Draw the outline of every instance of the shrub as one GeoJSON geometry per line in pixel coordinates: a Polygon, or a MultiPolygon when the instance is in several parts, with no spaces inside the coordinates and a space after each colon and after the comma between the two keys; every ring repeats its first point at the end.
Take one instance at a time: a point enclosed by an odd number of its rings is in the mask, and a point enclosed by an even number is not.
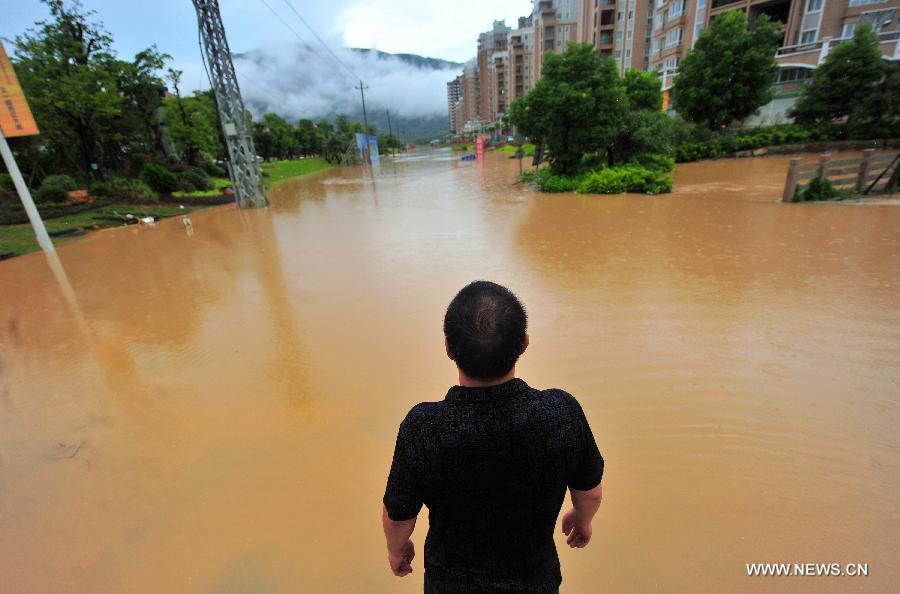
{"type": "Polygon", "coordinates": [[[190,168],[178,175],[178,190],[186,192],[204,191],[213,189],[213,185],[208,175],[203,169],[197,168],[190,168]]]}
{"type": "Polygon", "coordinates": [[[575,192],[584,176],[576,176],[572,177],[560,175],[552,173],[551,168],[544,168],[536,172],[535,179],[541,191],[550,193],[575,192]]]}
{"type": "Polygon", "coordinates": [[[626,165],[617,167],[607,168],[592,172],[586,176],[576,189],[580,193],[615,194],[629,192],[635,193],[658,194],[671,192],[672,186],[672,180],[665,172],[652,170],[636,165],[626,165]]]}
{"type": "Polygon", "coordinates": [[[148,163],[143,168],[140,175],[141,180],[154,191],[160,193],[168,194],[174,191],[178,188],[178,181],[177,176],[163,166],[153,163],[148,163]]]}
{"type": "Polygon", "coordinates": [[[632,163],[653,171],[668,173],[673,171],[675,167],[675,158],[665,155],[646,153],[637,156],[632,159],[632,163]]]}
{"type": "Polygon", "coordinates": [[[132,179],[121,177],[113,177],[105,182],[99,182],[92,185],[90,190],[91,196],[106,197],[113,197],[117,200],[140,203],[157,203],[159,200],[157,193],[147,184],[142,179],[132,179]]]}
{"type": "Polygon", "coordinates": [[[536,176],[536,172],[531,170],[523,172],[520,177],[520,181],[527,184],[535,181],[536,176]]]}
{"type": "Polygon", "coordinates": [[[14,184],[11,175],[7,173],[0,173],[0,191],[6,191],[11,192],[15,191],[14,184]]]}
{"type": "Polygon", "coordinates": [[[78,188],[74,179],[67,175],[48,175],[42,182],[41,188],[59,188],[66,192],[72,191],[78,188]]]}
{"type": "Polygon", "coordinates": [[[834,187],[828,179],[813,178],[804,188],[797,193],[797,201],[822,201],[849,195],[849,192],[840,190],[834,187]]]}
{"type": "Polygon", "coordinates": [[[202,169],[205,171],[208,176],[213,177],[227,177],[227,171],[222,167],[212,161],[206,161],[201,164],[202,169]]]}
{"type": "Polygon", "coordinates": [[[68,191],[62,187],[57,185],[42,185],[33,195],[34,201],[38,204],[65,203],[68,199],[68,191]]]}

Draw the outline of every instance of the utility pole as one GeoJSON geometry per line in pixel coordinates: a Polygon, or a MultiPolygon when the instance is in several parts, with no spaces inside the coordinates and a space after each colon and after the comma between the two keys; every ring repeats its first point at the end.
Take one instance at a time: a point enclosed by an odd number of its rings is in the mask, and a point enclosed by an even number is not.
{"type": "Polygon", "coordinates": [[[268,204],[264,188],[262,174],[256,156],[249,127],[220,13],[218,0],[193,0],[210,76],[229,155],[229,172],[233,182],[238,207],[262,207],[268,204]]]}
{"type": "Polygon", "coordinates": [[[359,80],[359,85],[356,89],[360,90],[361,96],[362,106],[364,121],[365,157],[366,163],[371,163],[369,140],[369,132],[364,92],[368,87],[364,85],[363,80],[359,80]]]}
{"type": "Polygon", "coordinates": [[[393,135],[390,116],[389,110],[386,110],[387,121],[388,123],[389,129],[389,133],[388,142],[390,143],[393,137],[393,135]]]}

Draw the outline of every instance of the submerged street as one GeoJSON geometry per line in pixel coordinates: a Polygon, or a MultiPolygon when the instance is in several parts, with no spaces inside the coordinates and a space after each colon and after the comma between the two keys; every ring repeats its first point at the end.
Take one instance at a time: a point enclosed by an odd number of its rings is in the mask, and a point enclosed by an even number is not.
{"type": "Polygon", "coordinates": [[[373,182],[357,168],[337,168],[282,183],[269,191],[269,209],[239,211],[230,206],[193,213],[190,231],[175,217],[155,225],[97,232],[58,251],[77,301],[68,303],[40,252],[0,263],[0,590],[10,593],[420,592],[427,515],[419,515],[413,575],[401,580],[390,575],[380,523],[381,502],[398,424],[414,403],[440,399],[456,381],[456,368],[445,356],[440,322],[455,291],[474,279],[492,279],[515,291],[528,309],[531,345],[519,363],[518,374],[534,387],[562,386],[581,401],[607,464],[603,498],[589,549],[571,551],[557,532],[564,592],[793,592],[802,578],[747,577],[746,563],[868,563],[869,577],[819,578],[814,589],[824,592],[888,591],[900,581],[900,438],[897,399],[900,389],[900,208],[887,205],[779,204],[789,156],[679,164],[672,194],[662,196],[541,194],[517,183],[517,161],[489,153],[485,163],[461,162],[450,150],[424,150],[385,161],[373,182]]]}

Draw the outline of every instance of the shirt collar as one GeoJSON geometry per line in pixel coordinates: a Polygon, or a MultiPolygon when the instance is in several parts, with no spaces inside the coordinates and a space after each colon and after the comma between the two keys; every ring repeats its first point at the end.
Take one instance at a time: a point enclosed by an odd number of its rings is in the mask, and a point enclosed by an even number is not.
{"type": "Polygon", "coordinates": [[[446,400],[463,401],[487,401],[505,398],[520,393],[529,388],[526,382],[519,378],[515,378],[503,383],[485,387],[467,387],[456,385],[448,390],[446,400]]]}

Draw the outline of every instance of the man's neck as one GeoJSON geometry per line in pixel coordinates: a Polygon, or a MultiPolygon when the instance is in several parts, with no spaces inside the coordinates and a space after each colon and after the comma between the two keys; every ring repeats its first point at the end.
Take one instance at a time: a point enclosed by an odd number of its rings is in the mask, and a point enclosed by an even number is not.
{"type": "Polygon", "coordinates": [[[459,385],[465,387],[488,387],[505,383],[515,378],[515,366],[506,375],[500,378],[488,380],[480,380],[471,378],[466,375],[460,370],[459,373],[459,385]]]}

